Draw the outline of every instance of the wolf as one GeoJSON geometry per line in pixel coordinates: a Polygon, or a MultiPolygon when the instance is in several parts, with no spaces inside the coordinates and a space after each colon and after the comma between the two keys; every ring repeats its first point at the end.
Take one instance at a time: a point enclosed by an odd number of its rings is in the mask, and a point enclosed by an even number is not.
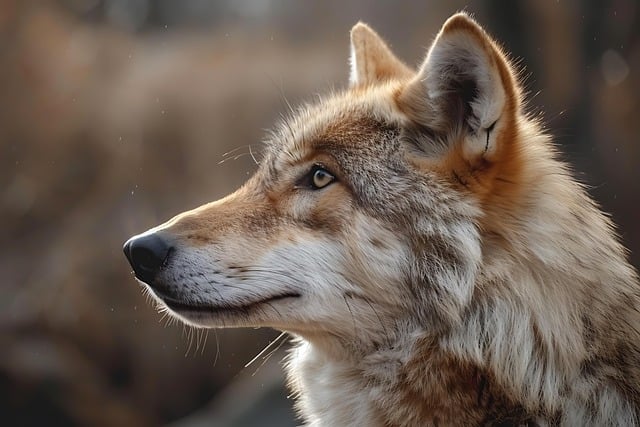
{"type": "Polygon", "coordinates": [[[528,114],[517,72],[499,44],[467,14],[459,12],[445,22],[417,71],[403,63],[371,28],[360,22],[351,31],[351,67],[348,87],[303,107],[282,122],[270,136],[257,172],[240,189],[224,198],[186,212],[126,242],[124,251],[139,281],[180,320],[199,327],[269,327],[288,332],[296,341],[285,367],[301,418],[310,426],[542,425],[637,425],[640,421],[640,285],[611,222],[574,178],[538,122],[528,114]]]}

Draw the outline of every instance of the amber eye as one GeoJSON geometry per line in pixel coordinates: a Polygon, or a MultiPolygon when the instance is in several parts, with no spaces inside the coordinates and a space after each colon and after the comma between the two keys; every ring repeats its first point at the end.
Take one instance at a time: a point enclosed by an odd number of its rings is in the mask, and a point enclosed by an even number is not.
{"type": "Polygon", "coordinates": [[[323,188],[332,183],[335,179],[335,177],[325,169],[319,166],[314,166],[311,172],[312,174],[311,179],[311,185],[313,189],[319,189],[323,188]]]}
{"type": "Polygon", "coordinates": [[[318,190],[326,187],[335,181],[336,181],[336,177],[321,164],[316,164],[295,183],[295,188],[300,189],[305,189],[318,190]]]}

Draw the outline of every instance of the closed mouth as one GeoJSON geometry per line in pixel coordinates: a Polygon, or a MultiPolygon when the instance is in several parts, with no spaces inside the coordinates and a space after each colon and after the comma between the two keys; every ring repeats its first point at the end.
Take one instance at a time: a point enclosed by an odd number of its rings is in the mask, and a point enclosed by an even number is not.
{"type": "Polygon", "coordinates": [[[230,312],[232,311],[247,312],[254,308],[264,304],[269,304],[281,300],[292,298],[297,298],[301,296],[299,293],[292,292],[275,295],[264,299],[237,304],[230,304],[210,305],[199,303],[195,303],[178,300],[154,290],[154,293],[171,309],[178,312],[192,312],[209,313],[230,312]]]}

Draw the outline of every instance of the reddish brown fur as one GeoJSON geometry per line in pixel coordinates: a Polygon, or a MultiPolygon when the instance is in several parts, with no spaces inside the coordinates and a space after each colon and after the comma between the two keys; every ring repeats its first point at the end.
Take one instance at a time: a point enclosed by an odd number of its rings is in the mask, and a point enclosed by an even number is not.
{"type": "MultiPolygon", "coordinates": [[[[468,191],[477,198],[484,213],[481,223],[481,228],[488,232],[498,231],[506,210],[516,216],[520,208],[521,196],[526,187],[521,184],[525,168],[522,144],[517,116],[521,106],[521,98],[516,80],[501,49],[494,40],[489,37],[484,30],[465,16],[455,16],[446,22],[441,31],[441,35],[460,31],[473,35],[484,49],[487,56],[496,67],[500,75],[506,94],[506,103],[500,121],[503,126],[497,138],[496,145],[497,151],[489,158],[483,156],[476,158],[467,158],[463,153],[464,134],[449,148],[444,157],[439,159],[417,158],[411,159],[415,164],[422,168],[439,172],[445,179],[450,181],[462,191],[468,191]]],[[[416,81],[410,81],[394,93],[394,99],[399,109],[411,117],[420,116],[423,112],[414,108],[422,103],[415,101],[415,96],[423,92],[415,90],[416,81]]]]}

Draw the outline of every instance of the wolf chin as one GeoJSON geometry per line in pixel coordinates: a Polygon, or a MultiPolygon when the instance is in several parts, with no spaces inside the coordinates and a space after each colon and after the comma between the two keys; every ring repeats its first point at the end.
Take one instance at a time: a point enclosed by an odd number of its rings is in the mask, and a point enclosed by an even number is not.
{"type": "Polygon", "coordinates": [[[301,417],[311,426],[537,425],[638,425],[640,418],[640,290],[637,274],[632,268],[610,222],[571,175],[538,122],[526,114],[518,78],[500,46],[470,17],[460,12],[445,22],[417,72],[400,61],[374,31],[361,22],[351,30],[351,68],[349,88],[298,110],[272,133],[258,171],[243,187],[225,198],[184,213],[126,242],[124,250],[138,278],[178,319],[200,327],[272,327],[292,334],[296,343],[285,366],[301,417]]]}

